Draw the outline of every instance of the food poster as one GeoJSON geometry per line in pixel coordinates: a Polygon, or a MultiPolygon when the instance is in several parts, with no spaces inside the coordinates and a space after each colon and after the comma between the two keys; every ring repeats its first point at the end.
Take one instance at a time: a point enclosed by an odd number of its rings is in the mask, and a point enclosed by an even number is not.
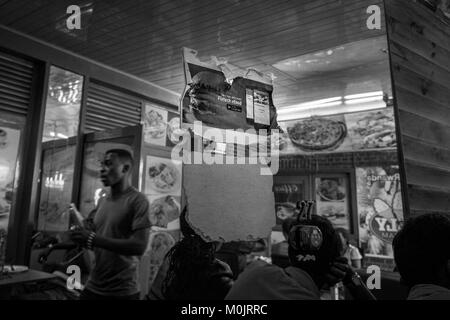
{"type": "Polygon", "coordinates": [[[151,156],[147,156],[145,172],[145,194],[152,195],[169,194],[179,196],[181,195],[182,164],[182,162],[165,158],[151,156]]]}
{"type": "Polygon", "coordinates": [[[247,71],[231,65],[226,62],[220,63],[216,61],[202,62],[197,57],[197,52],[192,49],[184,48],[183,53],[186,86],[180,101],[180,112],[182,119],[182,128],[193,128],[195,123],[202,123],[196,134],[203,135],[206,130],[211,128],[220,129],[224,138],[226,129],[260,130],[264,129],[268,130],[277,128],[276,111],[272,98],[273,88],[272,79],[254,70],[251,75],[247,71]]]}
{"type": "Polygon", "coordinates": [[[175,230],[179,229],[179,220],[181,205],[181,197],[177,195],[147,195],[150,205],[150,221],[154,229],[164,228],[170,230],[175,230]]]}
{"type": "Polygon", "coordinates": [[[82,174],[80,193],[80,201],[79,210],[83,216],[87,216],[91,211],[95,209],[100,198],[106,195],[110,188],[104,186],[100,179],[101,162],[103,161],[106,151],[113,149],[124,149],[128,150],[133,154],[130,146],[132,143],[132,138],[127,137],[112,140],[111,142],[97,142],[87,143],[86,142],[84,152],[82,174]]]}
{"type": "Polygon", "coordinates": [[[335,228],[342,228],[350,230],[350,215],[349,211],[350,205],[350,198],[348,192],[348,179],[344,176],[339,177],[333,176],[315,177],[315,193],[317,214],[326,218],[329,219],[335,228]]]}
{"type": "Polygon", "coordinates": [[[76,145],[53,149],[48,149],[44,151],[41,184],[40,204],[39,209],[38,230],[45,231],[51,231],[58,232],[67,231],[69,226],[69,218],[68,207],[71,201],[72,193],[75,153],[76,145]]]}
{"type": "Polygon", "coordinates": [[[385,149],[386,148],[396,148],[397,145],[396,140],[395,122],[393,108],[386,108],[384,109],[371,112],[347,114],[345,116],[346,121],[352,141],[352,146],[353,150],[385,149]]]}
{"type": "Polygon", "coordinates": [[[280,126],[284,132],[281,136],[280,141],[280,154],[308,154],[315,153],[348,152],[366,150],[370,150],[391,149],[396,147],[395,121],[392,107],[374,111],[354,113],[342,115],[322,117],[314,117],[292,121],[280,122],[280,126]]]}
{"type": "Polygon", "coordinates": [[[163,262],[166,255],[176,242],[180,240],[180,234],[179,230],[168,230],[164,231],[158,230],[159,231],[152,230],[150,234],[148,246],[145,255],[149,258],[147,258],[149,270],[147,271],[148,277],[148,289],[150,289],[159,269],[163,262]]]}
{"type": "Polygon", "coordinates": [[[167,134],[166,137],[166,146],[170,147],[174,147],[176,145],[180,142],[185,130],[181,129],[181,120],[179,115],[175,113],[171,112],[168,112],[167,134]]]}
{"type": "Polygon", "coordinates": [[[352,141],[348,135],[347,126],[343,115],[329,117],[316,117],[305,119],[283,122],[279,124],[284,132],[281,136],[280,149],[280,154],[308,154],[322,152],[344,152],[352,149],[352,141]]]}
{"type": "Polygon", "coordinates": [[[167,133],[168,121],[168,111],[150,104],[145,104],[144,119],[144,125],[143,129],[144,133],[144,140],[146,143],[163,146],[166,146],[167,133]]]}
{"type": "Polygon", "coordinates": [[[9,219],[13,203],[14,181],[16,177],[16,170],[18,153],[20,138],[20,130],[11,128],[4,126],[0,126],[0,261],[3,261],[6,248],[6,241],[9,219]]]}
{"type": "Polygon", "coordinates": [[[145,170],[145,193],[149,201],[150,206],[149,211],[151,225],[152,223],[148,248],[149,262],[149,289],[165,256],[165,255],[180,237],[179,219],[181,206],[181,193],[182,161],[173,161],[170,159],[152,156],[147,156],[145,170]]]}
{"type": "Polygon", "coordinates": [[[293,217],[295,213],[296,205],[298,201],[302,201],[306,199],[305,194],[305,186],[303,182],[293,183],[279,183],[275,182],[273,187],[275,200],[276,226],[282,225],[282,224],[285,219],[293,217]]]}
{"type": "Polygon", "coordinates": [[[402,227],[404,220],[402,202],[400,178],[399,170],[398,166],[382,166],[378,167],[356,168],[358,206],[359,220],[359,230],[360,244],[367,255],[387,257],[393,258],[392,241],[398,230],[402,227]]]}

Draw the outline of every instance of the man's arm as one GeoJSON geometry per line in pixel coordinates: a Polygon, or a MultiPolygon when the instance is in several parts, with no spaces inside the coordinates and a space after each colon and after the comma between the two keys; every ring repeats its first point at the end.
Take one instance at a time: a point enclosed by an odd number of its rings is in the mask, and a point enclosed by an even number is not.
{"type": "MultiPolygon", "coordinates": [[[[149,235],[148,228],[143,228],[135,231],[130,238],[126,239],[117,239],[98,236],[97,235],[93,238],[92,245],[94,247],[100,248],[114,252],[121,255],[130,256],[137,256],[142,255],[145,251],[147,246],[149,235]]],[[[71,232],[70,234],[71,240],[82,245],[86,245],[91,232],[85,229],[80,229],[71,232]]]]}

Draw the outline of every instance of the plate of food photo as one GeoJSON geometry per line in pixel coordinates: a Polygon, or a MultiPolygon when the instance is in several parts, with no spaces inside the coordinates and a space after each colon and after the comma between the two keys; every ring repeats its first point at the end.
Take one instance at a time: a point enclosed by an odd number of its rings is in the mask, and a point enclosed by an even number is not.
{"type": "Polygon", "coordinates": [[[154,232],[150,234],[149,248],[148,249],[150,252],[150,263],[153,264],[160,265],[163,261],[166,254],[175,243],[176,242],[172,235],[166,232],[154,232]]]}
{"type": "Polygon", "coordinates": [[[180,188],[181,184],[181,174],[178,168],[170,161],[164,162],[160,162],[150,163],[149,167],[147,172],[148,178],[149,187],[154,190],[161,193],[167,193],[176,191],[180,188]]]}
{"type": "Polygon", "coordinates": [[[285,203],[281,204],[277,204],[276,207],[276,216],[279,218],[277,219],[283,220],[294,217],[295,213],[296,206],[294,204],[290,203],[285,203]]]}
{"type": "Polygon", "coordinates": [[[179,116],[171,119],[168,123],[167,128],[167,136],[170,141],[174,144],[178,144],[180,141],[180,139],[186,131],[186,130],[180,128],[180,120],[179,116]]]}
{"type": "Polygon", "coordinates": [[[162,113],[154,109],[151,109],[151,110],[145,113],[145,127],[144,131],[146,136],[151,139],[158,139],[163,138],[166,134],[166,130],[167,124],[162,113]]]}
{"type": "Polygon", "coordinates": [[[179,217],[179,205],[173,196],[168,195],[163,197],[158,198],[151,203],[149,211],[150,211],[150,221],[153,227],[154,226],[166,228],[169,223],[179,217]]]}
{"type": "Polygon", "coordinates": [[[322,179],[317,189],[317,192],[320,197],[321,201],[338,201],[342,202],[344,201],[346,196],[345,187],[344,187],[338,183],[339,182],[334,179],[322,179]]]}
{"type": "Polygon", "coordinates": [[[313,118],[297,122],[292,126],[287,128],[289,137],[294,145],[305,151],[328,151],[337,149],[343,142],[347,135],[347,128],[344,122],[320,118],[313,118]]]}

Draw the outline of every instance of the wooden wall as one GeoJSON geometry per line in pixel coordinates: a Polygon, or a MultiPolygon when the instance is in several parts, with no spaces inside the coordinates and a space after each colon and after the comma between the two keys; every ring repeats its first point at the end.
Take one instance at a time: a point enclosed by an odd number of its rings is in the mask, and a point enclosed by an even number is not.
{"type": "Polygon", "coordinates": [[[445,212],[450,214],[450,19],[446,19],[438,12],[433,12],[422,4],[409,0],[385,0],[386,18],[390,49],[392,79],[396,103],[401,147],[400,152],[405,166],[403,174],[407,195],[406,204],[411,215],[415,215],[430,212],[445,212]]]}

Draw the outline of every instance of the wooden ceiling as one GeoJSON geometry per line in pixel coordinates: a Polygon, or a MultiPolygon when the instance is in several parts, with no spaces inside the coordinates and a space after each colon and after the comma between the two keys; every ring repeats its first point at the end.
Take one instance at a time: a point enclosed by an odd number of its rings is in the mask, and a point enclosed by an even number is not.
{"type": "Polygon", "coordinates": [[[94,0],[88,1],[66,0],[0,0],[0,23],[9,27],[137,76],[178,93],[182,93],[184,82],[181,48],[188,47],[198,51],[201,59],[209,59],[212,55],[225,58],[231,63],[243,68],[255,68],[263,72],[272,73],[276,76],[274,96],[277,107],[338,95],[349,91],[349,86],[357,86],[361,92],[371,91],[375,82],[390,92],[388,60],[384,36],[386,30],[369,30],[366,25],[368,6],[377,4],[383,9],[382,0],[169,0],[94,0]],[[306,55],[320,55],[322,50],[347,48],[348,56],[330,54],[330,69],[324,68],[323,60],[315,66],[312,62],[305,71],[308,77],[300,76],[302,69],[293,72],[276,68],[282,61],[306,55]],[[69,31],[65,28],[66,8],[74,3],[82,8],[81,30],[69,31]],[[367,50],[374,50],[374,54],[367,54],[367,50]],[[367,59],[355,59],[362,55],[367,59]]]}

